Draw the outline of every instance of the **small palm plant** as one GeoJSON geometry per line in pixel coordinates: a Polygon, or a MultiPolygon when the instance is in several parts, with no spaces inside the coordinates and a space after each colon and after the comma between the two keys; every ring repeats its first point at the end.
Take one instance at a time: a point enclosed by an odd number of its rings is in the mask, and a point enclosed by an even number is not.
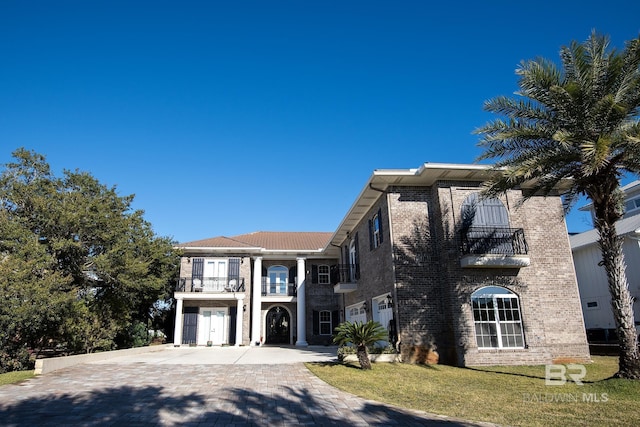
{"type": "Polygon", "coordinates": [[[376,342],[388,339],[388,331],[379,323],[374,321],[362,322],[356,322],[352,323],[347,321],[342,323],[335,328],[336,334],[333,340],[336,344],[340,345],[353,344],[356,348],[356,354],[362,370],[369,370],[372,368],[367,349],[367,347],[376,343],[376,342]]]}

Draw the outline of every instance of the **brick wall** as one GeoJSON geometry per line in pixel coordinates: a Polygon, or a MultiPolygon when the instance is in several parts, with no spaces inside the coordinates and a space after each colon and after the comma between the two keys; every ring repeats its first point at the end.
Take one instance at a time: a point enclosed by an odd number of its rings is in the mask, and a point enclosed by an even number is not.
{"type": "Polygon", "coordinates": [[[520,191],[509,191],[501,200],[508,211],[510,227],[523,229],[529,246],[530,266],[519,268],[460,268],[461,250],[461,206],[466,197],[479,189],[479,183],[455,182],[440,182],[431,188],[408,187],[390,188],[388,193],[389,209],[391,213],[395,269],[399,333],[404,356],[421,346],[434,349],[439,353],[441,362],[461,365],[494,364],[549,363],[555,359],[588,360],[589,356],[568,239],[560,199],[556,197],[533,197],[523,204],[520,191]],[[471,293],[485,286],[500,286],[508,289],[519,297],[526,344],[526,349],[483,350],[477,348],[471,304],[471,293]]]}

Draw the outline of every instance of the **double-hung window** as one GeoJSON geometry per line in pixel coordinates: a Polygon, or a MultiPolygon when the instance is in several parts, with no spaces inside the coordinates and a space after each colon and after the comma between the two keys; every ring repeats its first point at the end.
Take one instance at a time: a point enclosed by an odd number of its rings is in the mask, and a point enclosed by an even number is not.
{"type": "Polygon", "coordinates": [[[319,319],[320,335],[331,335],[332,331],[331,330],[332,321],[331,323],[331,312],[329,311],[320,311],[319,315],[319,319]]]}

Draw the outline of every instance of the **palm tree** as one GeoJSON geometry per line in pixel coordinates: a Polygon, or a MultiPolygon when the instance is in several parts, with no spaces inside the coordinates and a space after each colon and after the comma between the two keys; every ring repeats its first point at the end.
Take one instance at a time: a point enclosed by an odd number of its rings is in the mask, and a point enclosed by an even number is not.
{"type": "Polygon", "coordinates": [[[616,231],[616,222],[623,217],[623,195],[620,189],[620,178],[626,174],[639,174],[640,165],[640,37],[627,42],[623,52],[609,48],[609,38],[594,31],[584,43],[573,42],[560,50],[562,70],[550,61],[542,58],[522,62],[516,71],[519,78],[519,98],[497,97],[486,102],[484,108],[503,117],[489,122],[474,132],[483,135],[479,145],[485,150],[478,160],[494,159],[499,176],[486,184],[485,195],[497,195],[526,182],[534,187],[525,196],[548,195],[560,190],[566,213],[580,196],[586,196],[592,203],[602,256],[602,263],[607,275],[620,346],[620,353],[618,377],[640,379],[640,360],[633,314],[633,300],[629,292],[621,240],[616,231]]]}
{"type": "Polygon", "coordinates": [[[342,323],[334,329],[337,333],[333,340],[336,344],[340,345],[353,344],[356,348],[356,354],[362,370],[369,370],[372,368],[367,349],[367,346],[374,345],[376,342],[388,339],[388,331],[379,323],[374,321],[362,322],[356,322],[352,323],[347,321],[342,323]]]}

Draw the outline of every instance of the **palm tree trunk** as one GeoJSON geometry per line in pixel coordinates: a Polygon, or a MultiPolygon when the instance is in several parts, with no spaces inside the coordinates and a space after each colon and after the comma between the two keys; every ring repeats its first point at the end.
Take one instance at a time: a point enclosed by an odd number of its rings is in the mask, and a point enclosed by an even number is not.
{"type": "Polygon", "coordinates": [[[603,258],[602,263],[607,275],[613,313],[616,324],[616,328],[619,345],[619,370],[615,376],[620,378],[635,379],[640,379],[640,357],[634,320],[633,305],[633,300],[629,291],[624,258],[622,247],[623,240],[617,236],[615,222],[603,220],[596,218],[595,225],[600,237],[599,243],[603,258]]]}
{"type": "Polygon", "coordinates": [[[361,369],[366,370],[371,370],[372,368],[367,349],[365,345],[358,345],[356,351],[359,363],[361,367],[361,369]]]}

